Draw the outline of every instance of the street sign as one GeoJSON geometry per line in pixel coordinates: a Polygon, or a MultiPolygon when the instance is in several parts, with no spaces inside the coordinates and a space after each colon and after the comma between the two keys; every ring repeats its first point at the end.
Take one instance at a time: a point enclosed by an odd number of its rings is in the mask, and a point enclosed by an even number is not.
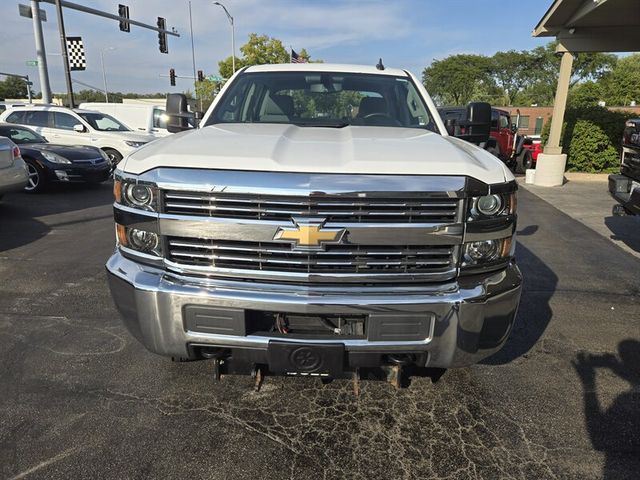
{"type": "Polygon", "coordinates": [[[207,80],[215,82],[220,82],[224,81],[224,78],[218,75],[209,75],[205,78],[207,78],[207,80]]]}
{"type": "Polygon", "coordinates": [[[38,61],[36,60],[29,60],[25,62],[26,66],[30,66],[33,67],[38,66],[38,61]]]}
{"type": "MultiPolygon", "coordinates": [[[[22,4],[18,4],[19,10],[20,17],[21,16],[28,18],[32,18],[32,10],[30,6],[22,4]]],[[[39,9],[40,17],[41,21],[45,22],[47,19],[46,15],[46,11],[42,9],[39,9]]]]}

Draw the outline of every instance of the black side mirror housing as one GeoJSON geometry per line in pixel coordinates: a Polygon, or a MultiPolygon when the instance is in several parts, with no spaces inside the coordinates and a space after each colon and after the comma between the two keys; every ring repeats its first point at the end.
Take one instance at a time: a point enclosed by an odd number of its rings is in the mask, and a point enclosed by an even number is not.
{"type": "Polygon", "coordinates": [[[473,102],[468,104],[466,108],[465,119],[459,123],[461,133],[455,136],[471,143],[478,144],[486,142],[489,138],[491,125],[491,104],[484,102],[473,102]]]}
{"type": "Polygon", "coordinates": [[[512,123],[511,125],[511,129],[512,133],[516,133],[518,131],[518,127],[516,123],[512,123]]]}
{"type": "Polygon", "coordinates": [[[194,114],[188,111],[188,105],[186,96],[183,94],[168,94],[166,102],[166,113],[168,117],[167,124],[167,130],[172,133],[188,130],[192,128],[189,124],[190,118],[194,124],[194,114]]]}

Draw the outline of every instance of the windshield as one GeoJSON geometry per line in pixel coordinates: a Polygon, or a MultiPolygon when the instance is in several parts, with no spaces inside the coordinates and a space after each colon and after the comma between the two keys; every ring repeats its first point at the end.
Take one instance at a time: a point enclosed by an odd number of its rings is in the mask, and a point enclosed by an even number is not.
{"type": "Polygon", "coordinates": [[[16,144],[23,144],[46,143],[46,140],[41,136],[35,132],[29,129],[17,127],[9,127],[5,126],[0,128],[0,136],[9,138],[16,144]]]}
{"type": "Polygon", "coordinates": [[[426,105],[410,78],[387,75],[346,73],[304,72],[269,72],[265,73],[248,73],[241,75],[224,95],[206,124],[227,123],[276,123],[309,126],[343,127],[348,125],[417,128],[438,131],[426,105]]]}
{"type": "Polygon", "coordinates": [[[130,129],[120,122],[109,115],[100,113],[82,113],[78,112],[78,115],[82,118],[94,129],[100,131],[130,131],[130,129]]]}

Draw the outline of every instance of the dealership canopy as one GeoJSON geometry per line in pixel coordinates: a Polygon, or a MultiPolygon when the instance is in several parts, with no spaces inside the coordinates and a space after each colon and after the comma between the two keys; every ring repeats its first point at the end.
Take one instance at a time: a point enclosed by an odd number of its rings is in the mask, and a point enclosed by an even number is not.
{"type": "Polygon", "coordinates": [[[535,183],[544,186],[554,186],[562,184],[566,158],[559,144],[571,74],[574,53],[585,52],[631,52],[640,50],[640,0],[555,0],[531,33],[535,37],[555,37],[558,41],[558,54],[562,56],[549,138],[544,148],[544,154],[539,157],[536,169],[535,183]]]}

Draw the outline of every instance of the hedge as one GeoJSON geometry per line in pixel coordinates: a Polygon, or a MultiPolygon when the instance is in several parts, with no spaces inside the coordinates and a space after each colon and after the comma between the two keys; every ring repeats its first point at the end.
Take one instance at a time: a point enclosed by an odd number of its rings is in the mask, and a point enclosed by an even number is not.
{"type": "MultiPolygon", "coordinates": [[[[592,173],[603,172],[614,172],[618,170],[622,135],[626,120],[634,116],[633,112],[612,111],[607,108],[596,106],[567,108],[563,125],[560,144],[563,148],[563,152],[567,154],[567,170],[592,173]]],[[[542,134],[543,145],[547,143],[551,121],[545,124],[542,134]]]]}

